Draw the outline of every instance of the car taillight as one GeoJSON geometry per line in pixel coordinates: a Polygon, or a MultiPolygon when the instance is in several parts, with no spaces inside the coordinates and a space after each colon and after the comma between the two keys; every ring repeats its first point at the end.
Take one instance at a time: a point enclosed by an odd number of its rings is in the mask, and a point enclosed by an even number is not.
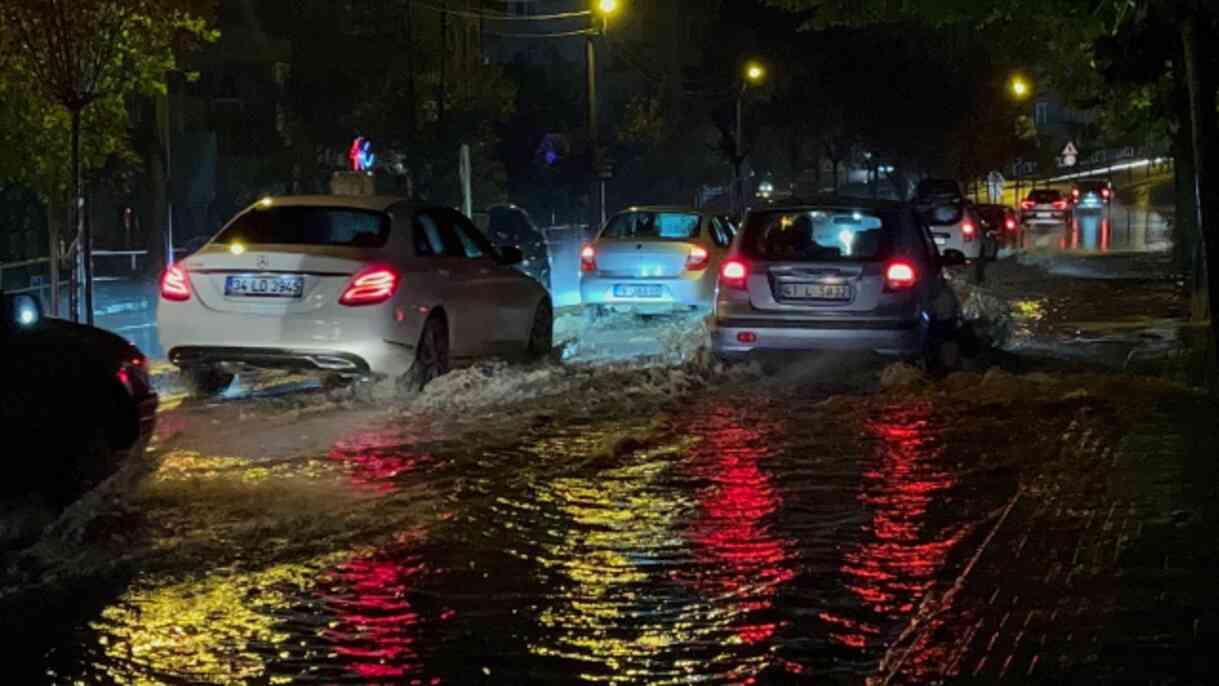
{"type": "Polygon", "coordinates": [[[917,273],[913,264],[903,260],[896,260],[888,264],[885,271],[885,292],[891,292],[909,289],[917,283],[917,273]]]}
{"type": "Polygon", "coordinates": [[[1021,205],[1022,209],[1033,209],[1035,206],[1035,202],[1031,200],[1024,200],[1021,205]]]}
{"type": "Polygon", "coordinates": [[[1053,202],[1053,209],[1065,209],[1067,204],[1065,200],[1058,200],[1053,202]]]}
{"type": "Polygon", "coordinates": [[[167,268],[162,277],[160,294],[162,298],[173,301],[187,301],[191,296],[191,289],[186,270],[175,265],[167,268]]]}
{"type": "Polygon", "coordinates": [[[1110,189],[1104,187],[1101,191],[1101,195],[1106,199],[1110,198],[1111,193],[1110,189]]]}
{"type": "Polygon", "coordinates": [[[580,255],[580,268],[581,272],[593,272],[597,271],[596,254],[594,247],[590,245],[587,245],[582,248],[580,255]]]}
{"type": "Polygon", "coordinates": [[[968,242],[975,240],[976,234],[976,227],[972,222],[966,221],[961,226],[963,241],[968,242]]]}
{"type": "Polygon", "coordinates": [[[746,289],[746,284],[748,277],[748,268],[744,263],[738,260],[729,260],[722,265],[720,273],[720,283],[727,288],[742,290],[746,289]]]}
{"type": "Polygon", "coordinates": [[[339,299],[339,303],[346,306],[361,306],[381,303],[391,298],[396,291],[400,283],[400,278],[397,272],[390,267],[382,266],[370,266],[354,275],[339,299]]]}
{"type": "Polygon", "coordinates": [[[1005,222],[1005,227],[1009,230],[1013,230],[1016,228],[1016,224],[1015,220],[1011,218],[1007,218],[1005,222]]]}
{"type": "Polygon", "coordinates": [[[1079,189],[1077,188],[1072,191],[1074,197],[1078,198],[1081,194],[1079,189]]]}
{"type": "Polygon", "coordinates": [[[686,269],[690,271],[697,271],[705,269],[708,266],[710,257],[709,253],[706,249],[699,246],[693,246],[687,258],[686,265],[686,269]]]}

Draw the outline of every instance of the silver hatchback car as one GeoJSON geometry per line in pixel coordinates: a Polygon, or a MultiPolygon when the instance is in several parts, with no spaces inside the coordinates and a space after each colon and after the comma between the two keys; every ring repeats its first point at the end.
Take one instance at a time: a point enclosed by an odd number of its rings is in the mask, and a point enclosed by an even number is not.
{"type": "Polygon", "coordinates": [[[611,217],[593,242],[583,247],[580,258],[581,275],[580,290],[586,313],[593,319],[608,308],[622,308],[644,313],[654,313],[703,308],[710,309],[714,295],[718,269],[730,247],[733,236],[732,226],[714,213],[681,207],[631,207],[611,217]]]}
{"type": "Polygon", "coordinates": [[[899,203],[837,199],[823,203],[751,211],[720,270],[711,334],[713,351],[723,359],[742,359],[757,351],[806,351],[829,350],[871,352],[910,359],[928,359],[938,341],[950,336],[959,323],[959,303],[942,275],[941,267],[963,263],[963,256],[955,251],[941,258],[930,231],[911,206],[899,203]]]}

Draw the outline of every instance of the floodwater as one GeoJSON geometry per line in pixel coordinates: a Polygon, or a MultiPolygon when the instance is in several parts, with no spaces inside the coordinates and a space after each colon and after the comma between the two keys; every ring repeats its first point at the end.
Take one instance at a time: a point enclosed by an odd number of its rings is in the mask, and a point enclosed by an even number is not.
{"type": "MultiPolygon", "coordinates": [[[[1012,495],[1014,484],[986,483],[967,467],[977,457],[970,449],[950,451],[950,420],[924,400],[896,398],[873,416],[842,424],[816,388],[752,388],[747,384],[640,416],[620,408],[557,424],[537,415],[511,433],[469,441],[446,441],[444,428],[425,423],[360,429],[341,438],[328,452],[269,464],[194,454],[169,460],[155,476],[149,517],[172,511],[143,545],[169,554],[58,638],[40,664],[54,681],[100,683],[228,682],[559,683],[743,683],[821,677],[852,683],[885,670],[886,648],[909,629],[928,597],[950,585],[980,541],[993,511],[1012,495]],[[259,507],[232,494],[248,484],[283,477],[259,507]],[[189,531],[206,541],[200,554],[174,561],[189,531]],[[195,507],[169,506],[190,499],[195,507]]],[[[940,660],[932,651],[905,665],[908,675],[940,660]]]]}

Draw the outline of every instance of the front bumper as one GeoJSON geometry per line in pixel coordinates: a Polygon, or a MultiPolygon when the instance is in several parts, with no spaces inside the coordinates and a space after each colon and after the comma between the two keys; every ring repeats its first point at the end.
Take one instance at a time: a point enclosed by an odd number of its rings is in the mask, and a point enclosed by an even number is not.
{"type": "Polygon", "coordinates": [[[741,359],[760,351],[818,351],[871,352],[886,356],[915,357],[923,354],[928,340],[929,322],[926,317],[907,320],[871,320],[867,321],[829,320],[784,321],[769,319],[716,319],[711,326],[712,352],[721,357],[741,359]],[[752,334],[752,342],[741,341],[742,334],[752,334]]]}
{"type": "Polygon", "coordinates": [[[367,360],[353,353],[330,350],[308,350],[279,348],[186,346],[170,349],[168,356],[171,362],[179,367],[205,367],[231,365],[303,371],[323,371],[355,376],[367,376],[373,371],[367,360]]]}

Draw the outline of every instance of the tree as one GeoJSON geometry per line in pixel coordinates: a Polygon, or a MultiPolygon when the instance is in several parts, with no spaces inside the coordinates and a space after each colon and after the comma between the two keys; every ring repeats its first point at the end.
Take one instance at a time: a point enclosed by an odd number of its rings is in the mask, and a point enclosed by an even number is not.
{"type": "Polygon", "coordinates": [[[91,239],[88,226],[83,219],[81,132],[84,112],[101,100],[121,101],[124,96],[137,92],[150,93],[164,88],[164,74],[174,66],[174,42],[183,32],[196,36],[207,36],[206,25],[188,0],[7,0],[0,10],[0,27],[8,59],[3,68],[46,102],[62,108],[70,120],[71,197],[72,219],[82,263],[85,288],[85,319],[93,322],[91,239]]]}

